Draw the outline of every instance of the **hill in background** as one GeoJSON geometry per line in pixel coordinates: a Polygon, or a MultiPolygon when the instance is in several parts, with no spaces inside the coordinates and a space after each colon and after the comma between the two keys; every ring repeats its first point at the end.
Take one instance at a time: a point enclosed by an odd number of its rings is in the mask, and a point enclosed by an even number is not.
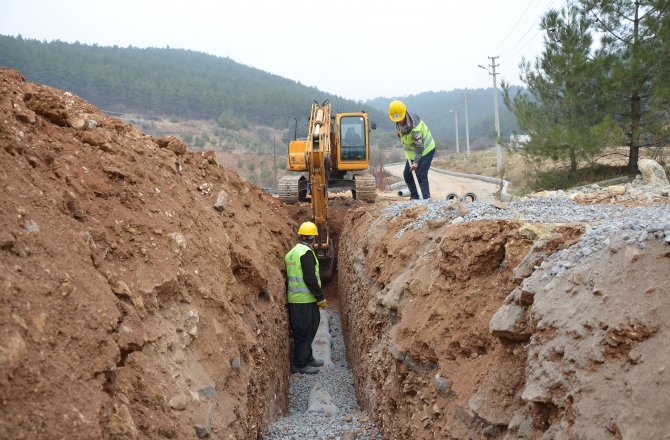
{"type": "Polygon", "coordinates": [[[273,74],[235,62],[229,58],[223,58],[189,50],[162,48],[106,47],[76,43],[72,44],[59,41],[43,42],[18,37],[0,36],[0,65],[19,69],[29,80],[71,91],[107,111],[122,113],[138,113],[150,116],[162,115],[188,119],[214,119],[223,128],[245,127],[249,123],[284,128],[288,127],[291,118],[307,116],[313,100],[323,101],[328,98],[336,111],[365,111],[384,128],[391,129],[392,125],[385,114],[356,101],[348,100],[273,74]]]}
{"type": "MultiPolygon", "coordinates": [[[[348,100],[279,76],[223,58],[189,50],[165,48],[106,47],[58,41],[48,42],[0,35],[0,65],[18,69],[31,81],[69,90],[108,111],[126,114],[135,113],[150,117],[164,116],[175,119],[214,120],[221,129],[244,129],[251,125],[262,125],[285,130],[293,117],[303,121],[308,114],[312,101],[329,99],[335,111],[367,111],[381,132],[393,130],[393,125],[385,114],[390,98],[381,97],[365,102],[348,100]]],[[[464,89],[451,91],[428,92],[401,98],[408,104],[410,111],[417,113],[426,121],[441,145],[454,150],[455,138],[453,108],[458,112],[460,144],[465,149],[464,89]]],[[[471,141],[482,137],[492,139],[494,134],[492,93],[490,89],[468,90],[469,128],[471,141]]],[[[516,127],[514,117],[500,104],[501,133],[508,136],[516,127]]]]}

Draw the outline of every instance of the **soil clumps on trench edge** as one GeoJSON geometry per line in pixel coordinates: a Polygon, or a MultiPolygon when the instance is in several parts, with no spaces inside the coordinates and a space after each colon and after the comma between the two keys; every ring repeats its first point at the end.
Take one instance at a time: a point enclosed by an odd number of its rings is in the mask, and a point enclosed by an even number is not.
{"type": "Polygon", "coordinates": [[[668,336],[670,280],[667,269],[670,263],[669,203],[655,199],[651,205],[622,210],[615,206],[578,206],[562,200],[526,201],[501,208],[506,219],[464,220],[492,210],[483,205],[408,203],[353,210],[347,219],[339,249],[339,286],[345,331],[359,399],[376,419],[384,439],[485,438],[612,438],[665,438],[670,432],[670,389],[668,336]],[[540,204],[544,213],[574,216],[572,223],[524,223],[523,216],[540,204]],[[601,229],[586,220],[591,216],[604,219],[601,229]]]}
{"type": "Polygon", "coordinates": [[[190,153],[179,139],[150,137],[69,93],[46,86],[30,84],[16,71],[0,68],[0,232],[0,438],[29,439],[79,438],[83,439],[256,438],[268,422],[286,413],[288,390],[288,337],[282,257],[294,242],[294,224],[278,201],[240,178],[236,173],[219,165],[214,153],[190,153]]]}
{"type": "MultiPolygon", "coordinates": [[[[18,72],[0,68],[0,227],[0,438],[25,439],[80,438],[127,439],[202,438],[258,438],[271,423],[288,413],[289,375],[289,341],[282,258],[295,243],[295,227],[311,213],[304,207],[288,208],[217,162],[214,152],[191,153],[179,139],[150,137],[67,92],[26,82],[18,72]]],[[[340,295],[327,294],[331,307],[340,307],[358,399],[385,439],[472,438],[663,438],[670,432],[669,311],[669,246],[663,242],[664,224],[650,232],[634,223],[627,232],[601,238],[608,243],[587,253],[582,245],[578,265],[573,255],[591,225],[584,221],[528,225],[514,217],[471,222],[462,207],[426,222],[420,230],[409,227],[431,205],[402,205],[391,218],[383,213],[389,203],[368,204],[339,200],[334,204],[332,233],[339,235],[338,279],[331,283],[340,295]]]]}

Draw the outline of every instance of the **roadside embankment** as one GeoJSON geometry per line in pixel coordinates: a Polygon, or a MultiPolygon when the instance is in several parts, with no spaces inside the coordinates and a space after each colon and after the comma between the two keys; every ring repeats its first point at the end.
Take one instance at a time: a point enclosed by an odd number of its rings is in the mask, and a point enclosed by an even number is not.
{"type": "Polygon", "coordinates": [[[176,138],[152,138],[67,92],[26,82],[17,71],[0,69],[0,303],[0,439],[22,439],[257,438],[266,423],[286,412],[288,392],[288,337],[282,257],[294,241],[293,222],[278,202],[217,163],[214,153],[188,153],[185,144],[176,138]]]}
{"type": "Polygon", "coordinates": [[[670,384],[668,338],[670,334],[670,275],[670,207],[666,197],[628,207],[620,205],[580,205],[563,196],[519,200],[496,207],[478,201],[467,205],[440,201],[395,203],[352,211],[342,234],[339,256],[339,281],[345,333],[359,399],[376,418],[384,439],[480,438],[662,438],[670,432],[670,384]]]}

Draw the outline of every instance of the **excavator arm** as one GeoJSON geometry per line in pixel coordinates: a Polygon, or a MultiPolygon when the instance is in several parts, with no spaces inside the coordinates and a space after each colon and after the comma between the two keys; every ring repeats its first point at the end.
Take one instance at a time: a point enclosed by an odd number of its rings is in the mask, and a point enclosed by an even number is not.
{"type": "Polygon", "coordinates": [[[315,250],[320,264],[320,272],[322,279],[329,279],[334,272],[335,265],[334,246],[330,239],[328,223],[328,197],[329,187],[338,190],[350,190],[353,198],[373,202],[376,197],[376,188],[374,176],[363,172],[369,168],[369,126],[366,112],[349,112],[333,115],[330,105],[327,100],[320,104],[316,100],[312,106],[308,122],[308,135],[306,139],[297,139],[294,130],[294,136],[288,145],[288,170],[301,174],[283,176],[278,183],[278,194],[284,203],[294,203],[310,199],[312,207],[312,220],[317,226],[319,235],[315,250]],[[353,174],[351,178],[346,177],[348,173],[353,174]],[[308,173],[308,177],[303,176],[304,171],[308,173]]]}
{"type": "Polygon", "coordinates": [[[332,128],[331,105],[326,101],[320,105],[315,102],[312,106],[309,124],[308,136],[305,153],[305,162],[308,169],[313,221],[317,226],[319,234],[315,250],[320,263],[321,278],[327,279],[331,277],[334,269],[334,253],[329,234],[327,209],[328,211],[328,180],[330,171],[332,128]]]}

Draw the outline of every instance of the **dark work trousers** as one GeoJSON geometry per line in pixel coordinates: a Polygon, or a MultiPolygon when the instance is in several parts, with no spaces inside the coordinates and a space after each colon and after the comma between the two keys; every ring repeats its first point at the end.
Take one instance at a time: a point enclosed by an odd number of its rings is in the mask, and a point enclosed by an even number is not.
{"type": "MultiPolygon", "coordinates": [[[[430,194],[428,178],[428,172],[434,156],[435,150],[434,148],[432,151],[421,157],[420,163],[416,173],[417,179],[424,199],[430,199],[430,194]]],[[[403,176],[410,192],[411,199],[419,199],[419,195],[411,172],[411,168],[406,160],[403,176]]]]}
{"type": "Polygon", "coordinates": [[[294,344],[293,357],[293,363],[296,368],[300,368],[304,367],[313,359],[311,345],[315,337],[320,321],[320,311],[315,301],[311,303],[299,304],[288,303],[289,313],[289,317],[294,344]]]}

